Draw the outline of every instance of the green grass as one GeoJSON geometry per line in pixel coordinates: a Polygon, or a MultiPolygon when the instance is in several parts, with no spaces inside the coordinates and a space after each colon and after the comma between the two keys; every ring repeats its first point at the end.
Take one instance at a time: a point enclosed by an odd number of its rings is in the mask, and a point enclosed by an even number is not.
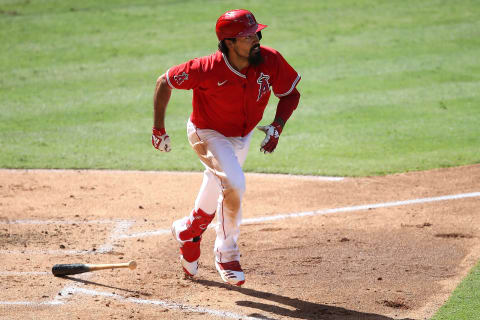
{"type": "MultiPolygon", "coordinates": [[[[173,141],[173,151],[168,154],[156,152],[150,144],[152,117],[152,97],[156,78],[171,66],[214,51],[217,45],[213,25],[220,14],[231,8],[242,7],[252,10],[259,21],[268,25],[261,43],[278,49],[303,76],[298,87],[302,94],[300,105],[285,129],[276,152],[268,157],[257,151],[263,134],[254,133],[250,154],[245,165],[246,171],[349,176],[364,176],[480,163],[480,2],[476,0],[374,1],[361,0],[333,1],[164,1],[142,0],[138,1],[0,0],[0,168],[99,168],[153,170],[202,170],[186,139],[185,124],[191,109],[191,92],[174,91],[167,113],[167,129],[173,141]]],[[[480,314],[479,296],[480,266],[477,266],[433,319],[473,319],[480,314]]],[[[262,122],[269,123],[273,117],[277,100],[273,97],[262,122]]]]}
{"type": "Polygon", "coordinates": [[[478,264],[455,290],[445,305],[441,307],[435,316],[430,319],[434,320],[464,320],[479,319],[480,315],[480,264],[478,264]]]}
{"type": "MultiPolygon", "coordinates": [[[[298,87],[302,94],[300,105],[287,125],[275,154],[266,156],[257,151],[263,134],[254,133],[250,154],[245,165],[246,171],[253,171],[324,175],[361,176],[479,163],[480,109],[480,3],[476,1],[306,1],[292,3],[273,1],[193,1],[51,1],[0,1],[0,74],[0,168],[104,168],[152,170],[200,170],[201,166],[188,145],[185,133],[185,123],[191,109],[191,92],[174,91],[167,113],[167,130],[172,138],[173,152],[167,155],[156,152],[150,145],[150,132],[152,121],[152,96],[156,78],[171,66],[214,51],[216,47],[214,24],[219,14],[233,7],[245,7],[254,11],[258,20],[269,25],[264,34],[263,43],[278,49],[303,76],[298,87]]],[[[262,123],[268,123],[272,120],[277,100],[273,96],[262,123]]]]}

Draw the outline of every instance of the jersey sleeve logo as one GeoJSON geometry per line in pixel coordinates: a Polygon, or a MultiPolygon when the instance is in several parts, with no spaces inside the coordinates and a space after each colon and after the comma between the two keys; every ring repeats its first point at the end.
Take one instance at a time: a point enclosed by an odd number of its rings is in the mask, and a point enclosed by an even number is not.
{"type": "Polygon", "coordinates": [[[263,95],[268,93],[270,91],[270,87],[269,80],[270,76],[268,75],[266,75],[262,72],[257,80],[257,82],[259,85],[259,91],[257,99],[257,101],[259,101],[263,95]]]}
{"type": "Polygon", "coordinates": [[[188,74],[184,72],[182,74],[176,75],[173,77],[175,81],[178,85],[180,85],[186,80],[188,80],[188,74]]]}

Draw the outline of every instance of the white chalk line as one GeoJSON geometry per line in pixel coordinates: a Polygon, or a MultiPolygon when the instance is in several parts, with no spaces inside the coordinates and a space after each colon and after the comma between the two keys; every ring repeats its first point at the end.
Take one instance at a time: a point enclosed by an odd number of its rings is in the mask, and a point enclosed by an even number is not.
{"type": "Polygon", "coordinates": [[[8,271],[0,271],[0,276],[14,276],[33,275],[49,275],[52,273],[48,272],[32,272],[34,271],[26,272],[8,271]]]}
{"type": "Polygon", "coordinates": [[[83,221],[85,220],[77,221],[73,220],[69,221],[61,220],[13,220],[1,223],[0,224],[42,225],[54,225],[61,224],[65,225],[84,224],[116,224],[113,234],[110,235],[109,244],[105,244],[96,250],[69,250],[65,249],[47,250],[31,250],[27,249],[17,250],[0,250],[0,254],[18,255],[22,255],[26,254],[31,255],[42,255],[46,254],[51,255],[78,255],[101,254],[113,251],[112,242],[125,237],[124,233],[136,222],[133,220],[129,220],[113,219],[111,220],[99,220],[83,221]]]}
{"type": "Polygon", "coordinates": [[[40,306],[44,305],[47,306],[58,305],[58,303],[52,300],[50,301],[41,302],[23,301],[5,301],[0,303],[0,307],[1,305],[10,306],[40,306]]]}
{"type": "Polygon", "coordinates": [[[341,213],[374,209],[408,205],[435,202],[440,201],[455,200],[467,198],[480,197],[480,192],[474,192],[472,193],[468,193],[425,198],[416,199],[401,201],[389,202],[346,207],[330,209],[326,209],[311,211],[297,213],[283,214],[263,217],[243,219],[242,223],[248,224],[249,223],[255,223],[269,221],[292,218],[296,218],[308,216],[322,215],[334,213],[341,213]]]}
{"type": "MultiPolygon", "coordinates": [[[[43,255],[45,254],[54,256],[57,255],[82,255],[93,254],[97,253],[97,251],[89,250],[64,250],[61,249],[57,250],[0,250],[0,254],[17,255],[43,255]]],[[[106,252],[101,252],[104,253],[106,252]]]]}
{"type": "MultiPolygon", "coordinates": [[[[259,223],[269,221],[303,217],[308,216],[322,215],[334,213],[339,213],[374,209],[379,208],[386,208],[390,207],[424,203],[453,200],[476,197],[480,197],[480,192],[474,192],[472,193],[468,193],[425,198],[416,199],[401,201],[389,202],[363,205],[319,210],[295,213],[283,214],[253,218],[242,219],[242,224],[247,225],[245,224],[259,223]]],[[[170,234],[171,233],[170,229],[160,229],[156,230],[148,231],[138,233],[121,235],[121,239],[136,238],[141,238],[166,234],[170,234]]],[[[208,228],[215,228],[216,224],[211,224],[208,228]]]]}
{"type": "Polygon", "coordinates": [[[157,229],[159,230],[148,231],[136,233],[128,234],[126,234],[119,236],[119,239],[140,238],[144,238],[145,237],[161,235],[166,234],[170,234],[172,230],[168,229],[157,229]]]}
{"type": "MultiPolygon", "coordinates": [[[[76,293],[81,294],[104,297],[127,302],[146,305],[151,305],[161,307],[172,310],[179,310],[183,312],[191,312],[202,313],[224,318],[252,320],[261,319],[260,318],[245,316],[227,311],[213,309],[200,307],[195,307],[169,301],[157,300],[152,300],[127,297],[113,293],[105,292],[70,286],[71,287],[65,287],[60,293],[59,297],[66,297],[71,296],[76,293]]],[[[64,304],[64,301],[61,301],[60,299],[42,302],[22,301],[8,301],[0,302],[0,305],[12,306],[52,306],[64,304]]]]}
{"type": "Polygon", "coordinates": [[[126,233],[131,226],[136,222],[133,221],[118,221],[116,225],[110,236],[109,240],[97,250],[100,253],[104,253],[112,251],[114,242],[119,239],[119,237],[126,233]]]}
{"type": "Polygon", "coordinates": [[[250,317],[226,311],[211,309],[210,308],[196,307],[191,306],[173,302],[160,300],[153,300],[134,298],[130,298],[126,297],[116,294],[108,292],[104,292],[93,290],[86,289],[82,288],[74,288],[73,291],[75,293],[79,293],[94,296],[99,296],[112,298],[118,300],[130,302],[140,304],[145,304],[158,306],[163,307],[169,309],[174,309],[189,312],[205,313],[207,314],[225,318],[242,319],[260,319],[258,318],[250,317]]]}
{"type": "MultiPolygon", "coordinates": [[[[65,286],[54,300],[45,302],[15,301],[0,301],[0,305],[32,305],[36,306],[43,305],[54,305],[63,304],[65,299],[75,293],[80,293],[90,295],[97,295],[131,302],[139,304],[147,304],[165,307],[168,309],[176,309],[184,311],[203,313],[227,318],[254,319],[258,318],[247,317],[229,312],[185,305],[159,300],[148,300],[124,297],[120,295],[81,288],[73,286],[65,286]]],[[[416,199],[355,206],[337,208],[278,215],[254,218],[244,219],[243,224],[263,222],[284,219],[344,212],[348,212],[391,207],[425,203],[469,198],[480,197],[480,192],[467,193],[434,197],[416,199]]],[[[164,229],[131,234],[126,233],[130,227],[135,222],[129,221],[119,221],[112,233],[108,242],[102,246],[103,251],[111,248],[116,240],[137,237],[142,237],[170,233],[170,229],[164,229]]]]}

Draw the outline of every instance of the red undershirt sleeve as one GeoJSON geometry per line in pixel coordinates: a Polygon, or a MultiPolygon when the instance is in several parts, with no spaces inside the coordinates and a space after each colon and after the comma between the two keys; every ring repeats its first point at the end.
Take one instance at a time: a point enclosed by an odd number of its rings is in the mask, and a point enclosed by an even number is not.
{"type": "Polygon", "coordinates": [[[295,109],[297,108],[300,98],[300,94],[296,88],[294,88],[290,94],[286,96],[281,97],[278,103],[276,112],[275,119],[279,119],[283,120],[284,124],[280,124],[283,126],[287,121],[290,117],[295,109]]]}

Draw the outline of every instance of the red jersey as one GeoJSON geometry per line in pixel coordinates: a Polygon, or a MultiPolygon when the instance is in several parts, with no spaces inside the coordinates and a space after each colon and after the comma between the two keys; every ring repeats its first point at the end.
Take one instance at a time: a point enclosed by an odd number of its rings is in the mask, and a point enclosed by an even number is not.
{"type": "Polygon", "coordinates": [[[256,66],[251,65],[239,72],[230,65],[226,56],[219,51],[211,55],[191,60],[187,62],[170,68],[166,73],[167,82],[172,89],[193,89],[193,109],[190,119],[197,128],[214,130],[228,137],[247,135],[261,120],[269,99],[272,87],[275,95],[280,98],[286,96],[292,92],[300,80],[300,76],[275,49],[261,46],[261,52],[264,62],[256,66]]]}

